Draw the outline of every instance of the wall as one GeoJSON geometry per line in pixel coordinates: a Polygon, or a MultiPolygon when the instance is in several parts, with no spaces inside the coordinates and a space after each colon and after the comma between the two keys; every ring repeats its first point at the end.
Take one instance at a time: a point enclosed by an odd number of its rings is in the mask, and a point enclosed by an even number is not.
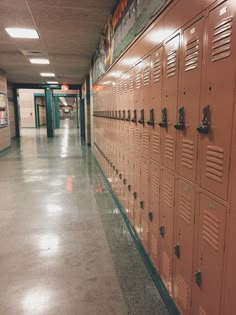
{"type": "MultiPolygon", "coordinates": [[[[10,147],[11,141],[10,126],[10,122],[7,127],[1,128],[0,129],[0,152],[10,147]]],[[[4,71],[0,70],[0,92],[6,93],[7,95],[7,84],[6,75],[4,71]]],[[[9,120],[9,115],[8,118],[9,120]]]]}
{"type": "Polygon", "coordinates": [[[19,99],[20,119],[20,126],[23,128],[34,128],[35,126],[35,118],[34,99],[34,94],[39,93],[43,93],[44,95],[44,90],[40,90],[34,89],[36,90],[30,89],[19,89],[19,99]]]}
{"type": "Polygon", "coordinates": [[[46,112],[45,97],[37,97],[36,99],[36,103],[41,106],[38,106],[39,110],[39,116],[40,126],[46,125],[46,112]]]}
{"type": "Polygon", "coordinates": [[[10,127],[10,131],[11,139],[14,139],[16,136],[16,132],[15,115],[14,103],[13,96],[13,86],[10,84],[7,85],[8,100],[9,118],[10,127]]]}

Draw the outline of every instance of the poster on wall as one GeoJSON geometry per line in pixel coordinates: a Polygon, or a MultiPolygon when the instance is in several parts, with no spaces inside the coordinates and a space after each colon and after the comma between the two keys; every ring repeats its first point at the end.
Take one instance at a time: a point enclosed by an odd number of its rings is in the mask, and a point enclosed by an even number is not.
{"type": "Polygon", "coordinates": [[[7,99],[7,95],[5,94],[0,94],[0,128],[2,128],[8,126],[8,116],[7,99]]]}

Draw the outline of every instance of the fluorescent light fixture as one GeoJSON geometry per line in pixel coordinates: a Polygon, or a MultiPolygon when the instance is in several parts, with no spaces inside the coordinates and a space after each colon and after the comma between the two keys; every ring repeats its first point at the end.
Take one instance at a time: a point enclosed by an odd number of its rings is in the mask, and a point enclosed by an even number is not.
{"type": "Polygon", "coordinates": [[[32,64],[50,64],[49,60],[45,58],[31,58],[29,59],[32,64]]]}
{"type": "Polygon", "coordinates": [[[58,81],[47,81],[47,84],[58,84],[58,81]]]}
{"type": "Polygon", "coordinates": [[[22,38],[33,39],[37,39],[40,37],[35,29],[19,28],[5,28],[6,32],[13,38],[22,38]]]}
{"type": "Polygon", "coordinates": [[[53,73],[41,73],[39,74],[43,77],[55,77],[55,74],[53,73]]]}

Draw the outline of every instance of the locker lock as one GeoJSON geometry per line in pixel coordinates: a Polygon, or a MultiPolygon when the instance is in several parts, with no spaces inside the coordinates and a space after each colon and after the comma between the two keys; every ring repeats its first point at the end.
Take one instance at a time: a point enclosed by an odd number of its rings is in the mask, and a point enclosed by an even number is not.
{"type": "Polygon", "coordinates": [[[155,123],[154,118],[154,109],[151,109],[150,112],[150,118],[147,122],[148,125],[154,127],[155,123]]]}
{"type": "Polygon", "coordinates": [[[121,180],[122,178],[122,174],[120,172],[119,177],[121,180]]]}
{"type": "Polygon", "coordinates": [[[152,222],[153,220],[153,213],[151,212],[149,212],[148,215],[150,221],[152,222]]]}
{"type": "Polygon", "coordinates": [[[141,117],[139,121],[138,119],[138,123],[143,125],[144,127],[144,121],[145,123],[144,116],[144,109],[142,109],[141,112],[141,117]]]}
{"type": "Polygon", "coordinates": [[[161,227],[160,225],[160,234],[163,238],[164,237],[165,231],[163,224],[161,227]]]}
{"type": "Polygon", "coordinates": [[[123,183],[125,186],[127,182],[126,179],[123,179],[123,183]]]}
{"type": "Polygon", "coordinates": [[[133,195],[133,196],[136,201],[137,197],[137,192],[134,192],[133,195]]]}
{"type": "Polygon", "coordinates": [[[179,258],[180,256],[180,245],[178,244],[177,243],[174,247],[174,252],[176,257],[179,258]]]}
{"type": "Polygon", "coordinates": [[[159,122],[159,126],[163,128],[166,128],[167,126],[167,109],[165,108],[163,108],[162,111],[161,121],[159,122]]]}
{"type": "Polygon", "coordinates": [[[204,107],[202,113],[202,120],[199,125],[197,129],[197,131],[201,134],[208,134],[209,130],[209,122],[210,116],[209,118],[210,114],[210,109],[209,105],[208,105],[204,107]]]}
{"type": "Polygon", "coordinates": [[[144,207],[144,201],[140,201],[140,208],[143,209],[144,207]]]}
{"type": "Polygon", "coordinates": [[[185,127],[185,114],[184,107],[181,107],[179,110],[179,117],[175,125],[174,124],[175,129],[179,130],[183,130],[185,127]]]}
{"type": "Polygon", "coordinates": [[[195,281],[199,288],[200,286],[201,288],[202,280],[202,275],[201,271],[197,270],[199,271],[195,272],[194,277],[195,277],[195,281]]]}
{"type": "Polygon", "coordinates": [[[131,191],[131,185],[128,185],[128,191],[131,191]]]}

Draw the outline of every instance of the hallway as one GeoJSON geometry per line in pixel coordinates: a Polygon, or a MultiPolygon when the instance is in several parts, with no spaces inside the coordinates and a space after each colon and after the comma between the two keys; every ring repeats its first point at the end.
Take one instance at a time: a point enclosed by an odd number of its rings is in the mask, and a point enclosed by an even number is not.
{"type": "Polygon", "coordinates": [[[88,315],[99,314],[103,315],[144,314],[169,314],[137,250],[109,192],[89,148],[81,143],[76,129],[69,129],[66,121],[65,129],[59,129],[53,139],[47,139],[46,130],[22,129],[21,143],[14,143],[11,150],[0,158],[0,198],[1,202],[0,209],[0,290],[0,315],[88,315]]]}

